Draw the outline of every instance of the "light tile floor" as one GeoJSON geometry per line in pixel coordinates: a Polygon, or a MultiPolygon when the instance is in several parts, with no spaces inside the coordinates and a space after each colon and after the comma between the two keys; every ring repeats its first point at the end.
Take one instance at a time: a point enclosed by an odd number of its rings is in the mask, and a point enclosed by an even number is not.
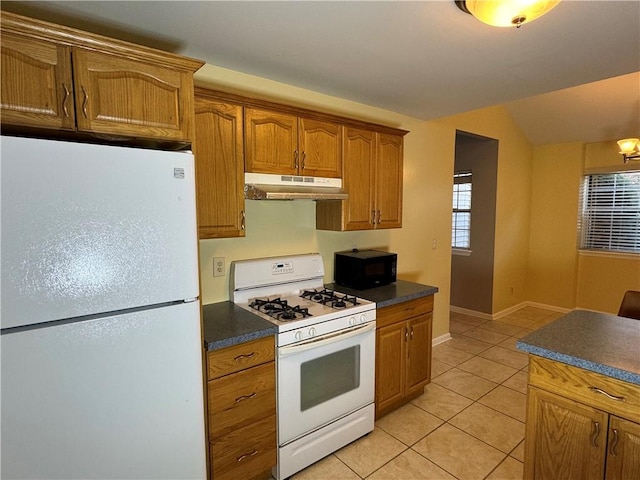
{"type": "Polygon", "coordinates": [[[493,321],[451,312],[450,329],[452,339],[433,348],[432,369],[432,382],[426,387],[423,395],[377,421],[374,431],[293,476],[291,480],[416,480],[420,479],[497,480],[522,479],[527,373],[527,355],[515,348],[516,340],[563,314],[532,307],[525,307],[497,321],[493,321]]]}

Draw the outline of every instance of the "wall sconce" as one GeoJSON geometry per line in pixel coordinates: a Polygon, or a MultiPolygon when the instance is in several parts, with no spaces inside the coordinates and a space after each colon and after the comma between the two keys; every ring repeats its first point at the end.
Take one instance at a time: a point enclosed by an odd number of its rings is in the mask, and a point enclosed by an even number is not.
{"type": "Polygon", "coordinates": [[[630,160],[640,160],[640,139],[636,138],[630,138],[617,141],[620,148],[619,153],[623,155],[624,163],[626,163],[630,160]]]}
{"type": "Polygon", "coordinates": [[[492,26],[503,27],[507,27],[516,26],[518,29],[523,23],[528,23],[545,14],[557,5],[560,0],[454,0],[457,6],[463,11],[472,15],[482,22],[492,26]]]}

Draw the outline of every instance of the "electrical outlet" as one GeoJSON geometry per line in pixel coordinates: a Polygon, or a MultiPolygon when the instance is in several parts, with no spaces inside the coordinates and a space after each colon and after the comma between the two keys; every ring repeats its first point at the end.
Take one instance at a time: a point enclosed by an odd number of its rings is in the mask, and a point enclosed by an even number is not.
{"type": "Polygon", "coordinates": [[[214,277],[218,277],[226,275],[225,274],[225,258],[223,257],[214,257],[213,262],[213,273],[214,277]]]}

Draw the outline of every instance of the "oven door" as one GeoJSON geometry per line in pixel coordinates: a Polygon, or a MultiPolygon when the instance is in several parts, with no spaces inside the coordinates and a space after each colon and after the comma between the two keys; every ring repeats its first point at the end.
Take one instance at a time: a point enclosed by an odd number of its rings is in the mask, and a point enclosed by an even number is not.
{"type": "Polygon", "coordinates": [[[277,386],[278,410],[278,445],[282,446],[303,435],[373,402],[374,398],[375,354],[375,321],[365,325],[343,330],[304,342],[278,348],[277,386]]]}

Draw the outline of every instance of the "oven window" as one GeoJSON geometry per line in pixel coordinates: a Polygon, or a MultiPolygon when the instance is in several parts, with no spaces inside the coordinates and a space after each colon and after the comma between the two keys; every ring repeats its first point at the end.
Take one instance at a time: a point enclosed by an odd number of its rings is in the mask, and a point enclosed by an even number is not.
{"type": "Polygon", "coordinates": [[[360,344],[355,346],[301,363],[301,412],[337,397],[342,394],[358,388],[360,384],[360,344]]]}

